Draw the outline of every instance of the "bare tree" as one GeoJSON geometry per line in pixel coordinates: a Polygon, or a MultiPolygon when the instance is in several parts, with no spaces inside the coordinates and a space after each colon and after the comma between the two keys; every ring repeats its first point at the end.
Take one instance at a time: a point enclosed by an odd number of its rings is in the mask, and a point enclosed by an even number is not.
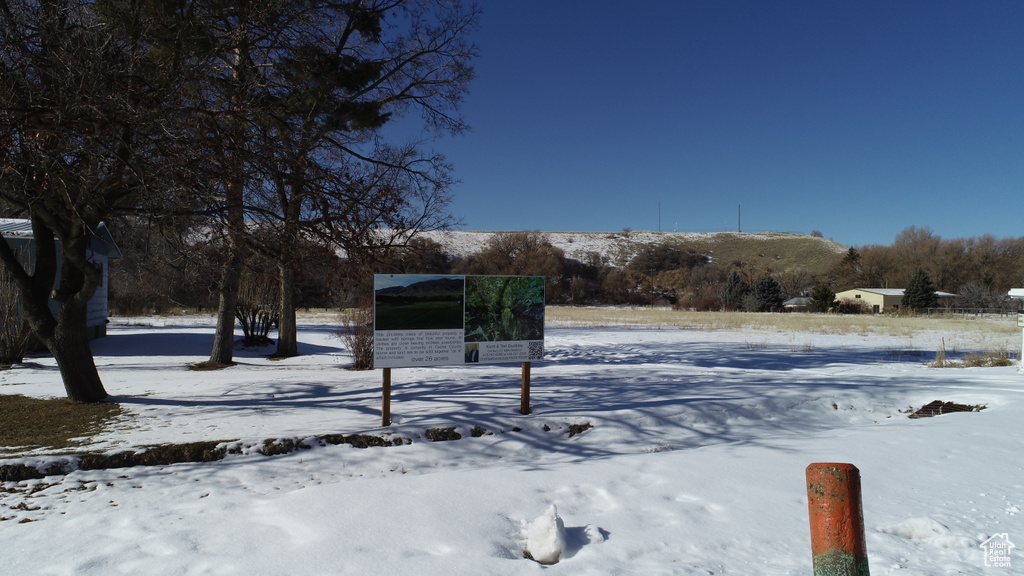
{"type": "Polygon", "coordinates": [[[34,333],[57,360],[68,398],[94,402],[107,396],[93,360],[86,333],[86,306],[103,277],[101,272],[89,259],[89,245],[102,220],[136,210],[145,195],[159,183],[168,165],[159,145],[169,137],[162,115],[178,91],[171,83],[173,76],[166,73],[174,64],[141,41],[142,19],[134,3],[112,1],[54,0],[43,2],[16,0],[0,3],[0,176],[0,205],[8,215],[30,219],[34,238],[34,269],[28,270],[5,242],[0,242],[0,260],[20,292],[23,310],[34,333]],[[51,292],[58,311],[50,311],[51,292]]]}
{"type": "Polygon", "coordinates": [[[254,190],[249,212],[275,232],[275,239],[260,246],[277,260],[281,285],[280,322],[277,356],[297,355],[295,313],[295,250],[300,237],[313,237],[342,249],[351,260],[379,258],[384,248],[405,242],[418,231],[443,228],[450,224],[446,209],[450,201],[451,169],[442,155],[424,151],[424,139],[394,145],[382,137],[381,127],[416,112],[430,133],[459,133],[467,127],[457,112],[474,72],[469,64],[477,50],[466,38],[476,26],[479,11],[448,1],[373,0],[361,2],[312,2],[291,22],[299,33],[284,37],[264,72],[266,113],[260,117],[256,132],[262,145],[258,161],[264,186],[254,190]]]}
{"type": "Polygon", "coordinates": [[[552,302],[560,298],[564,278],[565,258],[563,250],[552,245],[548,236],[537,231],[528,232],[518,231],[495,233],[489,240],[483,250],[468,259],[456,263],[455,272],[473,274],[540,276],[546,276],[545,289],[547,301],[552,302]]]}

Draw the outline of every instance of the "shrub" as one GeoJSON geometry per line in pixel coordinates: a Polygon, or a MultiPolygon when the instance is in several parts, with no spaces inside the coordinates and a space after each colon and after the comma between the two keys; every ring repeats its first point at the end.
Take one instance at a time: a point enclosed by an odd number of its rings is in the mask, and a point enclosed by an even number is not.
{"type": "Polygon", "coordinates": [[[246,347],[259,347],[271,345],[273,341],[269,336],[269,331],[279,322],[279,309],[278,302],[279,286],[276,278],[268,274],[263,274],[247,269],[243,275],[239,289],[236,316],[241,326],[243,333],[242,345],[246,347]]]}
{"type": "Polygon", "coordinates": [[[340,319],[341,327],[339,328],[338,335],[349,350],[353,359],[352,370],[368,370],[373,369],[374,346],[373,341],[373,311],[369,308],[359,308],[342,311],[340,319]]]}
{"type": "Polygon", "coordinates": [[[963,359],[962,365],[965,367],[986,367],[1009,366],[1013,363],[1008,354],[1005,350],[990,350],[982,354],[976,353],[966,354],[963,359]]]}
{"type": "Polygon", "coordinates": [[[835,308],[836,311],[841,314],[864,314],[871,313],[872,311],[871,307],[865,302],[856,299],[844,298],[836,303],[835,308]]]}
{"type": "Polygon", "coordinates": [[[677,310],[691,310],[703,312],[710,311],[720,311],[723,307],[722,300],[718,297],[711,297],[701,298],[682,301],[672,307],[677,310]]]}
{"type": "Polygon", "coordinates": [[[644,247],[635,255],[629,263],[629,267],[644,273],[652,271],[663,271],[681,269],[690,269],[708,263],[709,258],[691,250],[684,249],[668,244],[663,243],[644,247]]]}

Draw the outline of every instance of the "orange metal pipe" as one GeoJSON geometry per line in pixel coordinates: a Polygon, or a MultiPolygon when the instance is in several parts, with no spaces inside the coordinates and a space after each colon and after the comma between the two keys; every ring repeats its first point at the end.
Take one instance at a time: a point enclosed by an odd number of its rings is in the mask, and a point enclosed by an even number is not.
{"type": "Polygon", "coordinates": [[[854,465],[845,463],[812,463],[806,470],[812,554],[815,576],[869,576],[862,505],[860,476],[859,471],[854,465]]]}

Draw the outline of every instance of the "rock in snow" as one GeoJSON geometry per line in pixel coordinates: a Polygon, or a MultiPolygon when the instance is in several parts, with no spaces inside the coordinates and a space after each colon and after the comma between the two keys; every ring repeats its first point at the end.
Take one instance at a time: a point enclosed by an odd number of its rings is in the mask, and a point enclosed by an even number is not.
{"type": "Polygon", "coordinates": [[[566,547],[566,531],[562,519],[558,516],[556,507],[553,503],[545,513],[534,520],[527,529],[526,554],[535,561],[542,564],[553,564],[558,562],[566,547]]]}

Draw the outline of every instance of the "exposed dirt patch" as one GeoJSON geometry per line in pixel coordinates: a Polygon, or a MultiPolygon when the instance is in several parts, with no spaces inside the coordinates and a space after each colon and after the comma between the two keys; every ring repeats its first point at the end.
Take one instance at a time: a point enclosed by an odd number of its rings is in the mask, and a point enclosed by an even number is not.
{"type": "Polygon", "coordinates": [[[187,462],[204,462],[222,460],[228,452],[225,443],[216,441],[154,446],[135,452],[122,452],[111,454],[84,454],[79,461],[79,468],[84,470],[118,468],[146,465],[166,465],[187,462]]]}
{"type": "MultiPolygon", "coordinates": [[[[318,446],[348,444],[358,448],[398,446],[411,443],[412,439],[358,434],[351,435],[327,434],[304,439],[296,438],[270,438],[255,446],[243,446],[232,440],[174,444],[146,447],[139,450],[105,454],[86,453],[78,456],[66,456],[62,460],[49,463],[45,469],[23,464],[0,464],[0,482],[17,482],[57,475],[65,475],[76,469],[89,470],[216,461],[224,459],[228,454],[240,454],[249,449],[266,456],[281,455],[318,446]]],[[[427,429],[424,436],[432,442],[460,440],[463,436],[453,427],[427,429]]],[[[570,437],[594,427],[587,423],[567,425],[570,437]]],[[[472,438],[495,434],[482,427],[476,426],[471,429],[472,438]]],[[[512,432],[522,431],[513,427],[512,432]]]]}
{"type": "Polygon", "coordinates": [[[573,424],[569,426],[569,437],[573,437],[574,435],[579,434],[594,427],[589,423],[585,423],[583,424],[573,424]]]}
{"type": "Polygon", "coordinates": [[[318,438],[324,443],[336,445],[345,444],[349,444],[357,448],[383,447],[390,446],[400,446],[406,442],[400,437],[390,439],[380,436],[355,434],[346,436],[341,434],[330,434],[318,438]]]}
{"type": "Polygon", "coordinates": [[[952,402],[944,402],[939,400],[935,400],[910,414],[908,418],[922,418],[957,412],[979,412],[987,407],[981,404],[977,405],[972,405],[960,404],[952,402]]]}
{"type": "Polygon", "coordinates": [[[45,477],[47,474],[33,467],[27,466],[23,464],[10,465],[0,466],[0,482],[17,482],[32,479],[39,479],[45,477]]]}
{"type": "Polygon", "coordinates": [[[448,428],[434,428],[426,430],[425,435],[430,441],[434,442],[458,440],[463,437],[456,431],[454,427],[450,427],[448,428]]]}

